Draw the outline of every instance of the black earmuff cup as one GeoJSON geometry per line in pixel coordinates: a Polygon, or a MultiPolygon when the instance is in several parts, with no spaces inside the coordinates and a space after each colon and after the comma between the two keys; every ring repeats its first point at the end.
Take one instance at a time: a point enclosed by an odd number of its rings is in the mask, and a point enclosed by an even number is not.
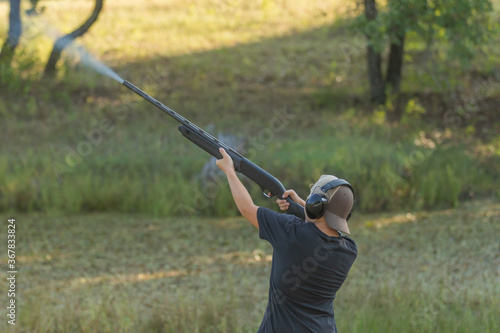
{"type": "Polygon", "coordinates": [[[312,194],[308,199],[306,203],[306,210],[307,216],[311,219],[317,219],[322,217],[327,207],[328,203],[328,201],[326,197],[322,195],[318,194],[312,194]]]}

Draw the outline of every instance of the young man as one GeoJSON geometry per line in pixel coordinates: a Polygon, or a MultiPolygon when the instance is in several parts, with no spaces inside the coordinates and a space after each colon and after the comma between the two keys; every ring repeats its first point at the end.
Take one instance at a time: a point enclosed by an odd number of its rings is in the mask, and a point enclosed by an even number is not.
{"type": "MultiPolygon", "coordinates": [[[[311,195],[321,195],[326,209],[322,215],[311,218],[312,213],[306,210],[306,221],[291,215],[281,214],[254,204],[248,192],[237,176],[230,156],[221,148],[222,159],[217,161],[218,167],[226,174],[233,197],[240,212],[251,224],[258,228],[260,238],[267,240],[273,247],[273,254],[268,304],[258,333],[327,332],[337,332],[334,316],[333,303],[336,293],[344,282],[357,254],[357,248],[355,242],[341,233],[349,233],[347,219],[352,209],[354,199],[352,190],[347,186],[337,186],[330,189],[327,185],[337,178],[333,176],[322,176],[311,189],[311,195]]],[[[303,206],[307,203],[292,190],[287,190],[283,196],[289,196],[296,202],[303,206]]],[[[278,199],[277,202],[282,210],[286,210],[289,205],[285,200],[278,199]]]]}

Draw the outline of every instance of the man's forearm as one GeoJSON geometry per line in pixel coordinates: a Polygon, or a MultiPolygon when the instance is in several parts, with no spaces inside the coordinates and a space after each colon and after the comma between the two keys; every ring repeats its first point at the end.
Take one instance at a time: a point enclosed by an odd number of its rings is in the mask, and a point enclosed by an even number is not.
{"type": "Polygon", "coordinates": [[[231,171],[226,174],[233,198],[242,216],[246,218],[249,222],[257,228],[259,228],[257,217],[257,213],[258,207],[254,204],[252,199],[250,195],[247,190],[241,182],[234,171],[231,171]]]}
{"type": "Polygon", "coordinates": [[[231,158],[223,148],[220,148],[219,150],[223,158],[216,161],[218,166],[226,175],[232,194],[234,200],[241,214],[253,225],[259,229],[257,214],[258,207],[254,204],[252,199],[250,195],[246,189],[237,176],[234,167],[233,162],[231,158]]]}
{"type": "Polygon", "coordinates": [[[232,193],[233,198],[241,214],[246,217],[246,215],[249,211],[249,208],[255,206],[251,197],[247,190],[240,180],[237,176],[235,172],[229,172],[227,175],[228,182],[232,193]]]}
{"type": "Polygon", "coordinates": [[[296,198],[292,198],[292,200],[299,204],[300,206],[305,207],[306,202],[301,198],[297,195],[296,198]]]}

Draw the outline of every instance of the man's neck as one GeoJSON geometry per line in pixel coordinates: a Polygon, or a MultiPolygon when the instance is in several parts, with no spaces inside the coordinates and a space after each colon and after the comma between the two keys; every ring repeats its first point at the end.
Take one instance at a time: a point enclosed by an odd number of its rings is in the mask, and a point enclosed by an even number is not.
{"type": "Polygon", "coordinates": [[[325,234],[329,236],[338,237],[340,237],[339,233],[334,229],[333,229],[327,225],[326,221],[322,218],[322,219],[314,221],[310,221],[310,222],[315,224],[317,228],[325,234]]]}

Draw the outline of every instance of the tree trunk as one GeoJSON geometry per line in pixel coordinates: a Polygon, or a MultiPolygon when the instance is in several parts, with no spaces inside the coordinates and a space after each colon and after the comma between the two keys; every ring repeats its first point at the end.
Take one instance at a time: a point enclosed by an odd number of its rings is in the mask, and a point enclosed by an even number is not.
{"type": "Polygon", "coordinates": [[[69,45],[77,38],[83,36],[89,29],[97,20],[103,6],[103,0],[96,0],[95,7],[90,17],[82,25],[72,32],[56,40],[48,61],[46,65],[44,74],[47,76],[53,76],[56,70],[56,65],[59,60],[61,56],[62,51],[69,45]]]}
{"type": "Polygon", "coordinates": [[[405,35],[404,31],[401,31],[401,27],[395,25],[390,29],[395,32],[394,38],[390,45],[390,52],[388,61],[387,76],[387,81],[393,93],[397,94],[400,90],[403,63],[405,35]]]}
{"type": "Polygon", "coordinates": [[[0,62],[5,64],[9,66],[13,57],[15,48],[18,46],[19,42],[22,32],[22,26],[20,14],[20,0],[10,0],[9,24],[9,28],[7,40],[4,43],[0,52],[0,62]]]}
{"type": "MultiPolygon", "coordinates": [[[[373,38],[370,33],[366,33],[368,42],[367,51],[367,60],[370,89],[371,101],[377,105],[384,104],[386,99],[385,92],[385,84],[382,76],[381,63],[381,53],[375,50],[372,44],[373,38]]],[[[377,13],[375,0],[364,0],[365,14],[368,24],[377,17],[377,13]]]]}
{"type": "Polygon", "coordinates": [[[368,46],[367,55],[368,70],[370,89],[370,94],[372,103],[379,105],[384,104],[386,99],[385,90],[385,85],[382,77],[381,62],[381,57],[380,53],[374,50],[373,46],[368,46]]]}

